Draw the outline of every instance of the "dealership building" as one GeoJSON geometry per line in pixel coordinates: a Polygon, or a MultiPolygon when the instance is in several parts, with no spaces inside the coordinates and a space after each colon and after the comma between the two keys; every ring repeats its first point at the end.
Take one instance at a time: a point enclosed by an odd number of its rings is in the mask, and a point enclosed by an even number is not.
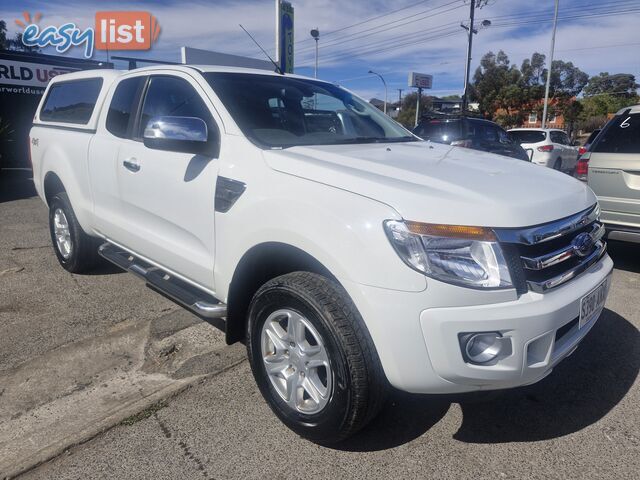
{"type": "Polygon", "coordinates": [[[60,56],[12,51],[0,51],[0,168],[30,168],[28,157],[28,135],[37,106],[50,79],[57,75],[79,70],[103,68],[113,68],[112,64],[108,63],[60,56]]]}

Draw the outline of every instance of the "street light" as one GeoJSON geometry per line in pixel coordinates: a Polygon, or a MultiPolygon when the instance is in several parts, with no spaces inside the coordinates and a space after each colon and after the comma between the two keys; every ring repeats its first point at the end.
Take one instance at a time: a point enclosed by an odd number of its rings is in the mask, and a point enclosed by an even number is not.
{"type": "Polygon", "coordinates": [[[368,73],[371,74],[378,76],[382,81],[385,89],[385,98],[384,102],[383,111],[386,115],[387,111],[387,105],[388,93],[386,81],[384,79],[380,74],[375,72],[369,69],[368,73]]]}
{"type": "Polygon", "coordinates": [[[317,78],[318,70],[318,48],[319,34],[319,30],[320,29],[316,28],[310,31],[310,34],[315,41],[315,63],[314,78],[317,78]]]}

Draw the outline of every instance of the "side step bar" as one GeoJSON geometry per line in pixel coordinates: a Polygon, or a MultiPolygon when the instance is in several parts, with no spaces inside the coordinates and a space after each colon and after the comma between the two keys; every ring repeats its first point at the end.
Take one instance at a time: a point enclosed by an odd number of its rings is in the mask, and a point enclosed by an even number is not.
{"type": "Polygon", "coordinates": [[[108,242],[99,247],[98,252],[101,256],[119,267],[132,273],[145,281],[148,286],[202,317],[209,319],[218,319],[227,316],[227,305],[221,302],[209,294],[195,287],[140,259],[128,252],[108,242]]]}

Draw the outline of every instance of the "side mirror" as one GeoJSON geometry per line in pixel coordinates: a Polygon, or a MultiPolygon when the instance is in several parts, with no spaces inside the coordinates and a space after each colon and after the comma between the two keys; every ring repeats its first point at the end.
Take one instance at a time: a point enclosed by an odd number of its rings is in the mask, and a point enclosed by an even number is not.
{"type": "Polygon", "coordinates": [[[149,148],[154,149],[211,156],[216,156],[219,144],[216,132],[209,132],[206,124],[202,119],[194,117],[168,116],[152,117],[147,124],[143,134],[144,145],[149,148]]]}

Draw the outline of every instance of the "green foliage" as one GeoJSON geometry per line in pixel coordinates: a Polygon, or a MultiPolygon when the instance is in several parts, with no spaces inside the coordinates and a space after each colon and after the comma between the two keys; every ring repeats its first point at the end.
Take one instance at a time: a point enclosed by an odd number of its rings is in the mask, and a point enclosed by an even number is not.
{"type": "Polygon", "coordinates": [[[6,23],[4,20],[0,20],[0,50],[6,50],[7,36],[6,38],[7,30],[6,23]]]}
{"type": "Polygon", "coordinates": [[[511,65],[508,56],[501,50],[497,55],[490,51],[482,58],[480,66],[475,73],[471,94],[471,98],[478,102],[480,112],[485,116],[493,119],[505,127],[511,127],[521,124],[530,111],[536,110],[544,94],[544,87],[539,83],[546,71],[544,67],[544,55],[536,53],[531,58],[524,61],[520,70],[515,65],[511,65]]]}
{"type": "MultiPolygon", "coordinates": [[[[524,59],[519,70],[515,65],[511,65],[508,57],[502,50],[496,54],[489,52],[484,55],[475,74],[470,97],[479,103],[479,109],[482,114],[493,119],[505,127],[521,125],[530,112],[535,111],[542,113],[546,78],[548,71],[545,67],[545,55],[535,52],[530,59],[524,59]]],[[[550,85],[550,96],[554,112],[563,114],[570,127],[578,120],[583,105],[575,105],[574,98],[583,90],[589,79],[588,75],[570,62],[557,60],[552,63],[550,85]]]]}
{"type": "Polygon", "coordinates": [[[9,123],[1,117],[0,118],[0,140],[7,141],[12,141],[13,137],[14,131],[9,123]]]}
{"type": "Polygon", "coordinates": [[[585,96],[589,96],[607,94],[612,94],[629,97],[637,97],[636,89],[640,88],[640,85],[636,83],[634,75],[621,73],[611,75],[607,72],[602,72],[598,75],[591,77],[584,89],[585,96]]]}
{"type": "Polygon", "coordinates": [[[13,39],[7,39],[7,28],[5,20],[0,20],[0,51],[5,50],[9,50],[29,52],[38,52],[42,49],[36,46],[27,46],[23,44],[22,39],[22,33],[18,32],[13,39]]]}
{"type": "MultiPolygon", "coordinates": [[[[401,110],[396,120],[406,127],[412,129],[415,124],[417,92],[413,92],[404,96],[402,100],[402,105],[401,110]]],[[[432,103],[430,97],[423,95],[421,97],[421,115],[430,108],[432,103]]]]}

